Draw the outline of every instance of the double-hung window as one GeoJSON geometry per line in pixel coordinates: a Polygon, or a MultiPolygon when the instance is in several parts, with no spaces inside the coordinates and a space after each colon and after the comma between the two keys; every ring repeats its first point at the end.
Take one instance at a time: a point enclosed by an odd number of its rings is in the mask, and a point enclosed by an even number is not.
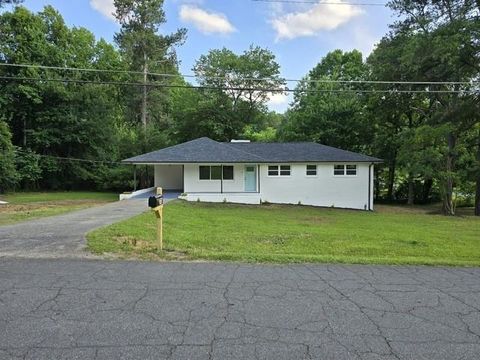
{"type": "Polygon", "coordinates": [[[337,176],[353,176],[357,175],[357,165],[356,165],[334,164],[334,175],[337,176]]]}
{"type": "Polygon", "coordinates": [[[306,175],[309,176],[316,176],[317,174],[317,165],[306,165],[306,175]]]}
{"type": "Polygon", "coordinates": [[[276,165],[271,165],[269,166],[268,167],[268,176],[278,176],[279,174],[279,167],[276,165]]]}
{"type": "Polygon", "coordinates": [[[234,172],[233,170],[233,166],[199,166],[199,179],[202,180],[233,180],[233,176],[234,172]]]}
{"type": "Polygon", "coordinates": [[[269,165],[268,168],[268,176],[290,176],[291,174],[291,166],[289,165],[269,165]]]}
{"type": "Polygon", "coordinates": [[[357,166],[355,165],[346,165],[346,175],[357,175],[357,166]]]}

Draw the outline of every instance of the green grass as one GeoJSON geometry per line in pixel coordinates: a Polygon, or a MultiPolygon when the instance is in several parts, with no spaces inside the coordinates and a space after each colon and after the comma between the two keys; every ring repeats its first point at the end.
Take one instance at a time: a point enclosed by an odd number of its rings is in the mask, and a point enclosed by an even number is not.
{"type": "Polygon", "coordinates": [[[114,193],[102,192],[74,191],[57,191],[55,192],[23,192],[11,193],[4,195],[0,195],[0,200],[6,201],[12,204],[22,204],[36,202],[65,201],[66,200],[90,200],[113,201],[118,200],[118,194],[114,193]]]}
{"type": "Polygon", "coordinates": [[[293,206],[270,205],[256,206],[224,204],[189,203],[175,200],[164,207],[164,245],[167,251],[160,252],[155,249],[155,216],[151,213],[146,213],[110,226],[93,231],[87,235],[89,248],[96,253],[114,253],[125,256],[221,260],[286,263],[291,262],[330,262],[379,264],[480,265],[480,219],[471,216],[449,217],[429,213],[432,209],[382,206],[374,213],[360,211],[293,206]]]}
{"type": "Polygon", "coordinates": [[[74,191],[70,192],[22,192],[9,194],[0,196],[0,200],[8,201],[8,205],[0,205],[0,225],[4,225],[37,218],[62,214],[71,211],[78,210],[116,200],[118,199],[118,194],[112,193],[74,191]]]}

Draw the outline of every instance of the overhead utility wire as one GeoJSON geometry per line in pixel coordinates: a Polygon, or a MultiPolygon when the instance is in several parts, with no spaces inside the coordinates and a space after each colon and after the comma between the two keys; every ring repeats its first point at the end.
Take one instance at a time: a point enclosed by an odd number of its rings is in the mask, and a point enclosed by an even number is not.
{"type": "Polygon", "coordinates": [[[369,6],[382,6],[384,7],[388,5],[385,3],[380,3],[358,2],[342,2],[322,1],[300,0],[251,0],[254,2],[278,3],[301,4],[305,4],[328,5],[346,5],[369,6]]]}
{"type": "Polygon", "coordinates": [[[55,82],[70,83],[93,84],[112,85],[148,87],[171,88],[187,88],[194,89],[217,90],[250,91],[260,91],[276,93],[283,93],[288,92],[293,93],[297,92],[304,93],[339,93],[343,92],[370,93],[478,93],[480,89],[472,90],[408,90],[386,89],[377,90],[375,89],[299,89],[279,88],[239,87],[217,86],[189,85],[180,85],[168,84],[150,83],[128,82],[106,81],[100,81],[88,80],[52,78],[26,77],[22,77],[0,76],[0,80],[26,81],[55,82]]]}
{"type": "MultiPolygon", "coordinates": [[[[426,85],[470,85],[480,83],[480,81],[474,81],[470,82],[462,81],[401,81],[379,80],[344,80],[300,79],[279,79],[288,82],[298,82],[321,83],[339,83],[346,84],[350,83],[359,84],[393,84],[426,85]]],[[[144,72],[127,70],[103,69],[93,69],[69,67],[52,66],[40,65],[20,64],[0,63],[0,66],[28,68],[35,68],[55,70],[92,72],[103,73],[135,74],[140,75],[144,75],[144,72]]],[[[195,78],[200,77],[193,74],[175,74],[161,73],[147,72],[147,75],[151,76],[166,77],[178,77],[195,78]]],[[[252,78],[246,77],[241,80],[248,81],[255,81],[260,82],[265,81],[280,80],[276,78],[252,78]]],[[[207,76],[206,79],[227,80],[233,80],[223,76],[207,76]]]]}
{"type": "MultiPolygon", "coordinates": [[[[103,163],[120,165],[124,165],[124,163],[111,161],[93,160],[84,159],[68,157],[64,157],[51,155],[47,155],[35,153],[33,153],[35,157],[36,156],[49,158],[53,158],[62,160],[77,161],[81,162],[100,163],[104,164],[103,163]]],[[[23,153],[29,153],[29,152],[23,149],[17,149],[14,151],[18,152],[23,153]]]]}

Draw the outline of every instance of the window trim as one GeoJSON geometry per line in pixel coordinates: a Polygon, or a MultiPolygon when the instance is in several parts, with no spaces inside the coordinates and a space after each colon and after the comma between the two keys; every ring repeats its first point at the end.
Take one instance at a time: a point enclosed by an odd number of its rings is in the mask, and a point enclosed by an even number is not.
{"type": "Polygon", "coordinates": [[[316,164],[306,164],[305,171],[305,176],[308,177],[317,177],[318,175],[318,165],[316,164]],[[313,169],[308,169],[309,165],[310,167],[314,166],[315,167],[314,172],[315,170],[315,174],[308,174],[309,171],[313,171],[313,169]]]}
{"type": "Polygon", "coordinates": [[[291,164],[278,164],[274,165],[267,165],[267,176],[270,177],[277,177],[275,178],[282,177],[280,178],[290,177],[292,173],[292,168],[291,164]],[[277,172],[277,174],[275,175],[271,175],[270,172],[270,167],[276,167],[276,170],[272,170],[277,172]],[[280,173],[283,171],[288,171],[288,175],[280,173]],[[288,167],[288,170],[284,169],[282,171],[281,167],[288,167]]]}
{"type": "Polygon", "coordinates": [[[333,167],[333,176],[336,177],[346,177],[351,178],[349,177],[354,177],[358,176],[358,166],[357,164],[353,164],[345,163],[343,164],[334,164],[333,167]],[[354,166],[355,168],[355,174],[347,174],[347,167],[349,166],[354,166]],[[340,167],[338,166],[342,166],[343,172],[342,174],[335,174],[336,167],[340,167]]]}

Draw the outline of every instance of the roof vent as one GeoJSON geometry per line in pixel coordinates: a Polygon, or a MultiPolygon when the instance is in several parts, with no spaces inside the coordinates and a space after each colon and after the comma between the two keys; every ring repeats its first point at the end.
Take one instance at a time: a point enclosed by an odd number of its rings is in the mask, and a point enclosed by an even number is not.
{"type": "Polygon", "coordinates": [[[250,143],[250,140],[234,139],[233,140],[232,138],[231,143],[250,143]]]}

